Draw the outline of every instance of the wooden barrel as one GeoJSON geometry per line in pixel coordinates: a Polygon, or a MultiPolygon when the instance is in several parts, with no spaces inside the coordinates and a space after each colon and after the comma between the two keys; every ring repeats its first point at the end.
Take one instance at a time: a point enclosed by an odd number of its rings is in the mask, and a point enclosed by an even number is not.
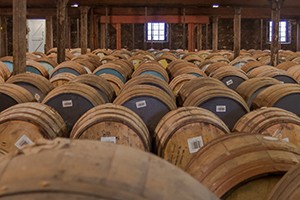
{"type": "Polygon", "coordinates": [[[31,60],[27,60],[26,63],[25,71],[28,72],[40,75],[48,79],[49,78],[49,74],[45,67],[41,64],[38,62],[31,60]]]}
{"type": "Polygon", "coordinates": [[[300,85],[296,84],[277,84],[269,87],[262,91],[255,97],[253,101],[253,105],[257,108],[264,107],[276,107],[281,108],[294,113],[299,116],[300,116],[300,106],[299,108],[298,103],[300,100],[300,85]]]}
{"type": "Polygon", "coordinates": [[[151,134],[153,133],[156,126],[161,118],[168,112],[177,108],[175,100],[172,98],[165,92],[158,88],[154,86],[148,85],[136,85],[130,88],[129,88],[123,92],[115,99],[114,103],[118,105],[122,105],[132,110],[140,116],[143,120],[147,126],[151,134]]]}
{"type": "Polygon", "coordinates": [[[157,154],[166,160],[183,169],[184,169],[189,162],[198,151],[210,141],[221,136],[230,132],[228,128],[223,121],[219,119],[216,115],[209,111],[201,108],[195,107],[182,107],[178,109],[171,111],[164,116],[160,121],[155,130],[156,146],[157,150],[157,154]]]}
{"type": "Polygon", "coordinates": [[[200,64],[199,69],[202,69],[200,70],[204,71],[212,64],[217,62],[213,60],[205,60],[200,64]]]}
{"type": "Polygon", "coordinates": [[[283,62],[277,65],[276,68],[281,69],[286,71],[290,68],[298,64],[298,63],[290,61],[287,61],[283,62]]]}
{"type": "Polygon", "coordinates": [[[126,70],[126,69],[119,65],[114,63],[107,63],[105,64],[104,64],[95,69],[93,73],[98,76],[102,74],[111,74],[116,76],[117,77],[124,83],[128,80],[130,73],[130,72],[126,70]]]}
{"type": "Polygon", "coordinates": [[[10,78],[5,82],[18,85],[26,89],[27,90],[33,95],[37,102],[41,102],[48,93],[54,88],[50,81],[44,77],[36,74],[30,73],[21,73],[23,74],[18,74],[10,78]]]}
{"type": "Polygon", "coordinates": [[[120,92],[124,86],[124,84],[119,78],[114,75],[108,74],[101,74],[100,77],[101,77],[108,81],[113,88],[115,92],[115,93],[117,97],[120,93],[120,92]]]}
{"type": "Polygon", "coordinates": [[[167,52],[164,53],[160,56],[156,58],[156,61],[160,63],[164,68],[167,68],[168,64],[172,62],[173,61],[178,59],[174,54],[167,52]]]}
{"type": "Polygon", "coordinates": [[[243,116],[235,125],[233,131],[267,135],[281,139],[285,140],[294,144],[300,148],[300,137],[298,133],[300,130],[300,118],[296,115],[288,111],[278,108],[269,107],[267,108],[266,107],[259,109],[255,110],[243,116]]]}
{"type": "Polygon", "coordinates": [[[81,60],[86,60],[90,62],[93,66],[95,68],[96,68],[102,64],[101,61],[100,61],[98,56],[90,53],[89,53],[85,55],[80,55],[73,58],[72,57],[72,61],[81,60]]]}
{"type": "Polygon", "coordinates": [[[66,126],[62,118],[55,110],[48,106],[43,104],[37,103],[22,103],[11,107],[3,111],[0,115],[0,147],[1,151],[7,153],[17,151],[15,150],[20,149],[26,144],[31,144],[35,142],[40,138],[53,139],[57,137],[68,137],[66,126]]]}
{"type": "Polygon", "coordinates": [[[112,102],[115,97],[115,93],[113,88],[106,79],[103,78],[99,76],[97,76],[93,74],[84,74],[86,75],[81,75],[72,80],[72,82],[77,82],[86,84],[92,87],[97,90],[97,91],[102,97],[105,101],[107,103],[112,102]]]}
{"type": "Polygon", "coordinates": [[[121,66],[126,69],[127,73],[128,78],[132,73],[134,70],[134,65],[133,67],[132,63],[127,60],[123,59],[118,59],[110,62],[116,64],[117,64],[121,66]]]}
{"type": "Polygon", "coordinates": [[[1,75],[0,77],[0,84],[1,84],[5,83],[4,79],[1,75]]]}
{"type": "Polygon", "coordinates": [[[182,59],[194,64],[194,65],[199,66],[200,66],[201,62],[202,62],[205,60],[199,56],[196,52],[191,52],[182,57],[182,59]]]}
{"type": "Polygon", "coordinates": [[[230,62],[229,65],[233,66],[237,68],[241,68],[240,69],[246,64],[250,62],[256,61],[255,59],[249,56],[241,56],[239,57],[238,57],[230,62]]]}
{"type": "Polygon", "coordinates": [[[239,85],[247,80],[248,80],[248,78],[246,74],[241,70],[237,68],[231,67],[223,67],[221,68],[220,68],[211,73],[210,76],[213,78],[215,78],[221,81],[229,88],[233,90],[237,90],[236,89],[239,85]]]}
{"type": "Polygon", "coordinates": [[[13,63],[13,57],[11,56],[7,56],[0,58],[0,61],[5,64],[8,69],[11,75],[12,73],[14,68],[13,63]]]}
{"type": "Polygon", "coordinates": [[[300,65],[294,65],[294,66],[288,69],[287,72],[287,73],[293,77],[299,84],[300,82],[300,65]]]}
{"type": "Polygon", "coordinates": [[[168,83],[170,79],[169,78],[167,71],[159,64],[152,61],[153,62],[143,63],[137,67],[133,73],[132,72],[132,77],[135,77],[141,75],[150,74],[156,76],[161,79],[167,82],[168,83]]]}
{"type": "Polygon", "coordinates": [[[246,73],[248,73],[254,69],[259,67],[264,65],[258,61],[251,61],[249,62],[248,62],[244,65],[243,65],[241,69],[246,73]]]}
{"type": "Polygon", "coordinates": [[[178,96],[179,91],[180,91],[184,84],[191,80],[195,78],[197,78],[197,76],[190,74],[182,74],[180,75],[179,75],[172,79],[172,80],[169,84],[170,87],[175,95],[176,96],[178,96]]]}
{"type": "Polygon", "coordinates": [[[297,164],[288,171],[280,180],[273,189],[268,198],[268,200],[291,200],[298,199],[300,195],[299,188],[300,190],[300,176],[299,178],[300,173],[299,172],[300,168],[300,164],[297,164]]]}
{"type": "Polygon", "coordinates": [[[269,77],[274,78],[282,82],[283,83],[297,83],[297,81],[285,71],[283,70],[274,70],[268,71],[269,70],[262,72],[256,76],[259,77],[269,77]]]}
{"type": "Polygon", "coordinates": [[[195,66],[195,65],[184,60],[175,60],[170,63],[168,65],[166,69],[169,74],[173,77],[174,77],[173,75],[176,71],[180,69],[188,66],[197,68],[197,66],[195,66]]]}
{"type": "Polygon", "coordinates": [[[0,112],[10,107],[19,103],[32,102],[36,101],[32,94],[29,91],[22,87],[14,84],[10,84],[6,83],[4,84],[0,84],[0,112]]]}
{"type": "Polygon", "coordinates": [[[122,88],[120,92],[126,92],[125,90],[129,89],[134,86],[137,85],[149,85],[154,86],[160,89],[164,92],[168,94],[172,99],[176,100],[176,98],[172,90],[166,81],[163,80],[154,75],[146,74],[147,75],[142,75],[135,77],[134,77],[125,83],[124,87],[122,88]]]}
{"type": "Polygon", "coordinates": [[[300,162],[300,150],[294,145],[269,136],[243,134],[231,134],[224,136],[209,143],[205,146],[196,154],[185,170],[221,199],[229,200],[236,200],[240,199],[247,200],[265,200],[275,185],[286,172],[295,165],[300,162]]]}
{"type": "Polygon", "coordinates": [[[51,74],[53,70],[58,64],[58,63],[53,60],[49,58],[39,58],[34,61],[38,62],[43,65],[48,72],[50,74],[51,74]]]}
{"type": "Polygon", "coordinates": [[[76,75],[70,73],[64,72],[65,73],[60,73],[51,78],[50,81],[54,87],[62,86],[62,85],[66,84],[76,78],[76,75]]]}
{"type": "Polygon", "coordinates": [[[210,77],[206,77],[204,78],[200,78],[192,79],[184,84],[180,90],[179,92],[180,100],[183,103],[190,94],[194,91],[200,88],[209,86],[222,87],[226,87],[222,82],[216,79],[210,77]]]}
{"type": "Polygon", "coordinates": [[[77,76],[84,74],[87,74],[87,72],[83,66],[78,63],[74,61],[66,61],[61,63],[57,66],[56,66],[50,75],[50,79],[51,78],[58,74],[63,73],[69,73],[73,74],[77,76]]]}
{"type": "Polygon", "coordinates": [[[256,96],[262,91],[268,87],[277,84],[281,84],[281,82],[273,78],[265,77],[255,77],[257,78],[252,78],[245,81],[238,86],[236,90],[243,98],[246,102],[249,108],[252,110],[256,107],[252,105],[252,103],[256,96]]]}
{"type": "Polygon", "coordinates": [[[218,87],[214,86],[206,86],[208,87],[203,87],[196,90],[191,93],[184,101],[183,106],[195,106],[207,109],[214,113],[223,120],[230,130],[234,127],[235,123],[244,115],[249,112],[249,108],[244,100],[239,94],[232,90],[222,86],[218,87]]]}
{"type": "Polygon", "coordinates": [[[185,200],[217,200],[218,198],[202,185],[181,170],[165,161],[151,154],[132,148],[121,145],[106,144],[96,141],[71,140],[63,139],[57,139],[53,141],[46,141],[30,148],[26,148],[19,153],[9,157],[3,157],[0,161],[0,166],[1,176],[0,180],[2,188],[0,197],[1,200],[32,199],[44,200],[48,199],[83,200],[112,199],[116,200],[135,199],[155,200],[160,199],[185,200]],[[181,192],[175,192],[180,188],[181,192]],[[164,186],[163,190],[160,188],[164,186]]]}
{"type": "Polygon", "coordinates": [[[209,76],[210,76],[210,74],[219,69],[225,67],[229,67],[230,65],[226,63],[219,62],[215,62],[211,64],[205,69],[205,73],[209,76]]]}
{"type": "Polygon", "coordinates": [[[6,80],[11,76],[11,72],[10,72],[8,67],[1,61],[0,62],[0,76],[3,77],[4,80],[6,80]]]}
{"type": "Polygon", "coordinates": [[[147,127],[139,116],[128,108],[119,105],[109,104],[103,104],[95,107],[88,111],[77,121],[72,130],[70,137],[74,139],[85,139],[100,140],[100,141],[126,145],[146,151],[150,151],[151,148],[150,137],[147,127]]]}
{"type": "Polygon", "coordinates": [[[81,58],[83,59],[77,59],[79,58],[72,60],[77,63],[78,63],[84,67],[87,72],[88,74],[89,72],[89,74],[93,72],[96,68],[89,60],[85,59],[81,58]]]}
{"type": "Polygon", "coordinates": [[[189,74],[193,75],[197,77],[207,77],[205,73],[203,71],[196,67],[186,66],[187,67],[182,67],[173,73],[172,76],[173,78],[180,75],[185,74],[189,74]]]}
{"type": "Polygon", "coordinates": [[[85,84],[76,82],[72,82],[55,88],[46,96],[42,103],[46,104],[50,106],[56,110],[62,117],[67,125],[68,131],[71,131],[72,127],[81,116],[90,109],[98,105],[105,103],[105,101],[99,93],[92,87],[85,84]]]}

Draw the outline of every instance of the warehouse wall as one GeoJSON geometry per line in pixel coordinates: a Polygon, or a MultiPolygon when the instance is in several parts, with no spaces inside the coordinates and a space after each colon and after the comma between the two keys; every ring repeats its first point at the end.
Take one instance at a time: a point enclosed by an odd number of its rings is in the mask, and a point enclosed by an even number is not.
{"type": "MultiPolygon", "coordinates": [[[[133,28],[132,24],[122,24],[121,28],[122,36],[122,47],[130,49],[144,49],[145,47],[148,49],[152,47],[156,49],[170,48],[170,44],[172,49],[184,49],[183,38],[183,24],[172,24],[171,29],[170,37],[168,42],[160,43],[144,43],[144,24],[134,24],[134,45],[132,39],[132,34],[133,28]]],[[[241,49],[260,49],[261,21],[260,19],[242,19],[241,24],[241,49]]],[[[219,19],[219,39],[218,48],[222,49],[233,50],[233,19],[219,19]]],[[[280,49],[296,51],[296,38],[297,34],[296,27],[296,20],[291,20],[291,44],[282,44],[280,49]]],[[[208,24],[208,32],[206,33],[206,25],[202,25],[202,44],[203,48],[211,49],[212,31],[212,25],[208,24]],[[206,34],[208,35],[208,42],[206,45],[206,34]]],[[[75,48],[79,47],[79,41],[77,31],[77,18],[72,18],[70,23],[71,25],[70,29],[71,33],[71,48],[75,48]]],[[[116,49],[116,29],[111,25],[109,25],[107,48],[116,49]]],[[[7,25],[8,31],[8,47],[9,55],[12,55],[12,18],[9,16],[7,25]]],[[[267,41],[267,20],[263,20],[263,49],[270,49],[270,45],[267,41]]],[[[55,35],[57,34],[56,19],[53,17],[54,46],[58,45],[57,44],[55,35]]],[[[187,48],[188,29],[186,24],[186,42],[185,47],[187,48]]],[[[100,42],[100,25],[99,28],[99,44],[100,42]]]]}

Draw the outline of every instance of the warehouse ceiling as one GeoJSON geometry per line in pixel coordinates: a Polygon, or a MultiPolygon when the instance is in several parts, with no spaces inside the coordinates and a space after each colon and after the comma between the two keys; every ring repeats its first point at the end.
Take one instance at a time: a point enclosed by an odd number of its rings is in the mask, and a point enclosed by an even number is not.
{"type": "MultiPolygon", "coordinates": [[[[271,9],[271,0],[69,0],[68,6],[70,7],[69,12],[71,16],[79,14],[79,8],[71,8],[72,5],[77,4],[80,6],[89,6],[94,9],[94,14],[104,15],[106,14],[105,7],[109,7],[109,15],[145,15],[145,9],[147,6],[147,15],[179,15],[183,14],[183,8],[185,8],[185,15],[219,15],[225,17],[232,17],[234,13],[234,7],[242,7],[242,17],[255,18],[263,18],[270,17],[271,9]],[[212,8],[214,5],[219,5],[219,8],[212,8]]],[[[54,0],[27,0],[28,10],[28,16],[36,16],[55,15],[56,1],[54,0]]],[[[283,2],[281,16],[300,19],[300,0],[278,0],[283,2]]],[[[0,0],[0,15],[12,15],[12,0],[0,0]]]]}

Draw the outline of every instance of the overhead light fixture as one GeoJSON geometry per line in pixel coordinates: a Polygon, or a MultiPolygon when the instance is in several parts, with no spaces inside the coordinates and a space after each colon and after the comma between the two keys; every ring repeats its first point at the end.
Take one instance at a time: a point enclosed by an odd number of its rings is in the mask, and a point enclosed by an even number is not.
{"type": "Polygon", "coordinates": [[[212,7],[215,8],[219,8],[219,4],[213,4],[212,7]]]}
{"type": "Polygon", "coordinates": [[[72,4],[71,6],[72,8],[76,8],[80,6],[77,4],[72,4]]]}

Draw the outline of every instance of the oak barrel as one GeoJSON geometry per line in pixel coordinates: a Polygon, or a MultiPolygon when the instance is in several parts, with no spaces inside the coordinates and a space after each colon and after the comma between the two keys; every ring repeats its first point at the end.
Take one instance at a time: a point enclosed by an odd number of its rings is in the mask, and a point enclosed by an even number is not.
{"type": "Polygon", "coordinates": [[[27,60],[26,63],[25,71],[28,72],[40,75],[48,79],[49,78],[49,74],[45,67],[41,64],[38,62],[31,60],[27,60]]]}
{"type": "Polygon", "coordinates": [[[80,64],[74,61],[66,61],[61,63],[55,67],[50,75],[50,79],[51,78],[55,76],[60,73],[70,73],[75,75],[78,76],[82,74],[87,74],[87,72],[85,68],[80,64]]]}
{"type": "Polygon", "coordinates": [[[50,79],[50,81],[54,87],[62,86],[63,85],[68,83],[77,77],[76,76],[76,75],[66,72],[62,73],[60,73],[54,76],[50,79]]]}
{"type": "Polygon", "coordinates": [[[116,95],[117,97],[120,93],[120,92],[124,86],[124,83],[119,78],[114,75],[108,74],[100,74],[102,75],[98,75],[108,81],[109,83],[113,88],[116,95]]]}

